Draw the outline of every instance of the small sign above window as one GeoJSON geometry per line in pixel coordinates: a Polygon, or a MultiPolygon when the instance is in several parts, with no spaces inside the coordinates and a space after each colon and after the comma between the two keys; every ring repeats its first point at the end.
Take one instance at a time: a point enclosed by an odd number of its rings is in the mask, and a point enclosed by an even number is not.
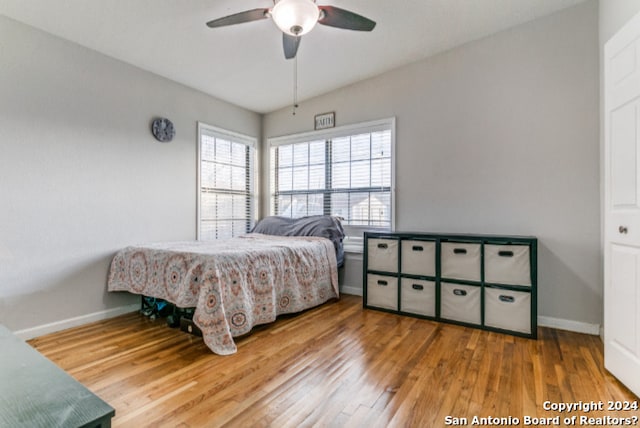
{"type": "Polygon", "coordinates": [[[324,129],[331,128],[335,127],[335,112],[330,112],[328,113],[319,114],[315,116],[315,130],[319,130],[324,129]]]}

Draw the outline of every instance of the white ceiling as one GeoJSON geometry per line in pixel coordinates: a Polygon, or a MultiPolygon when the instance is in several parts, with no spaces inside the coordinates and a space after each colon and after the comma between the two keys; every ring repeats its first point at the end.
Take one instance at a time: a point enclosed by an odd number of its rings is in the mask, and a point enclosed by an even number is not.
{"type": "MultiPolygon", "coordinates": [[[[224,100],[259,113],[266,113],[292,104],[294,60],[284,60],[281,33],[270,19],[215,29],[206,28],[205,23],[212,19],[250,9],[272,6],[272,0],[37,0],[0,0],[0,13],[17,20],[224,100]]],[[[298,96],[301,101],[435,54],[459,45],[572,6],[585,0],[317,0],[320,5],[331,5],[356,12],[378,22],[372,33],[343,30],[319,25],[303,37],[298,53],[298,96]]]]}

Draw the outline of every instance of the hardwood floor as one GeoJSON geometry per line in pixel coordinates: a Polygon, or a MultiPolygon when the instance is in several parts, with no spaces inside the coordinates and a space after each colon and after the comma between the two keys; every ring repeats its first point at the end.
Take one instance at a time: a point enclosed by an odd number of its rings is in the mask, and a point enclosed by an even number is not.
{"type": "Polygon", "coordinates": [[[231,356],[216,356],[198,338],[166,326],[163,320],[152,321],[135,313],[37,338],[28,342],[115,408],[114,427],[318,426],[343,427],[435,427],[458,424],[471,426],[475,417],[511,418],[511,425],[525,426],[524,416],[550,418],[560,415],[560,426],[564,417],[586,417],[621,417],[638,420],[639,411],[607,411],[608,400],[637,402],[637,398],[603,369],[603,345],[598,337],[540,327],[538,341],[362,309],[360,297],[344,295],[339,302],[329,303],[296,316],[284,316],[275,323],[255,329],[252,334],[237,340],[238,352],[231,356]],[[544,409],[545,403],[581,402],[603,402],[605,410],[560,412],[544,409]]]}

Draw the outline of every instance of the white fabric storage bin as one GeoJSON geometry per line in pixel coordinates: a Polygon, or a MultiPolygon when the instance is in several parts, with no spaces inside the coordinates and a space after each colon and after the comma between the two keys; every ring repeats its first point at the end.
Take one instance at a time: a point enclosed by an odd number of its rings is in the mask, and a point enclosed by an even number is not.
{"type": "Polygon", "coordinates": [[[385,276],[381,275],[369,274],[367,276],[367,305],[375,307],[393,310],[398,310],[398,283],[396,277],[385,276]]]}
{"type": "Polygon", "coordinates": [[[531,286],[530,249],[528,245],[500,245],[486,244],[484,252],[485,274],[485,282],[499,284],[503,284],[531,286]]]}
{"type": "Polygon", "coordinates": [[[436,256],[436,243],[433,241],[407,240],[401,240],[401,272],[407,274],[429,276],[436,276],[435,260],[436,256]]]}
{"type": "Polygon", "coordinates": [[[474,324],[481,324],[481,287],[441,282],[441,310],[440,314],[441,318],[463,322],[474,324]]]}
{"type": "Polygon", "coordinates": [[[442,242],[441,245],[441,277],[445,278],[466,280],[475,281],[480,281],[481,277],[481,243],[442,242]]]}
{"type": "Polygon", "coordinates": [[[531,334],[531,292],[526,292],[486,287],[485,290],[485,326],[492,327],[529,334],[531,334]]]}
{"type": "Polygon", "coordinates": [[[399,241],[395,239],[374,238],[376,239],[368,239],[367,256],[368,265],[367,266],[368,270],[373,270],[394,273],[398,271],[398,255],[399,241]]]}
{"type": "Polygon", "coordinates": [[[435,282],[426,280],[422,280],[407,278],[401,278],[400,282],[401,286],[401,295],[400,310],[404,312],[421,315],[435,317],[436,313],[436,289],[435,282]]]}

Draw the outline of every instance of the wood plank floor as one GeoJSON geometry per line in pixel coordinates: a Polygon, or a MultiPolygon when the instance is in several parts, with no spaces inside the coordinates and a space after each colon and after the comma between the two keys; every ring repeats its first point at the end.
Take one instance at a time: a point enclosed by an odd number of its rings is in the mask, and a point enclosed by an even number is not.
{"type": "Polygon", "coordinates": [[[237,340],[238,352],[231,356],[216,356],[198,338],[166,326],[163,320],[153,321],[134,313],[37,338],[28,342],[115,408],[114,427],[254,427],[317,426],[340,427],[443,427],[449,416],[451,423],[472,426],[474,416],[504,418],[518,418],[520,427],[525,425],[523,417],[565,417],[580,416],[638,418],[638,411],[606,411],[608,400],[636,402],[637,398],[603,369],[603,350],[600,338],[540,327],[538,341],[362,309],[360,297],[346,295],[336,301],[294,316],[284,316],[273,324],[256,328],[252,334],[237,340]],[[577,411],[561,413],[543,408],[545,402],[603,402],[605,411],[577,411]]]}

